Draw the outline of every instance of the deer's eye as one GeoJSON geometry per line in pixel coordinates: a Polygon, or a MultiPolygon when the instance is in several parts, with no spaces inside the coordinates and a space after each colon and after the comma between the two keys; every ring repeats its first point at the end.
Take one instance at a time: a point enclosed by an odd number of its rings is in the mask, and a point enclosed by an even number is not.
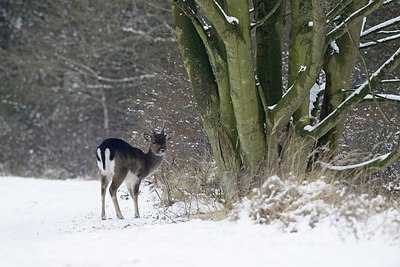
{"type": "Polygon", "coordinates": [[[154,144],[156,144],[156,141],[151,142],[154,144]]]}

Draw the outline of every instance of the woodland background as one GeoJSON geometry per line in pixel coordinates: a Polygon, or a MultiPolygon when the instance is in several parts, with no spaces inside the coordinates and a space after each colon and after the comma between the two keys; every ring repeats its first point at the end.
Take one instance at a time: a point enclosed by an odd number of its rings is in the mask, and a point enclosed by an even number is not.
{"type": "MultiPolygon", "coordinates": [[[[94,152],[101,140],[109,136],[122,138],[143,149],[147,149],[142,134],[149,130],[155,118],[165,121],[165,127],[175,132],[174,140],[170,143],[166,161],[168,167],[181,168],[188,166],[201,169],[201,163],[212,161],[209,147],[180,55],[172,21],[169,2],[160,0],[142,1],[121,0],[109,1],[43,0],[39,1],[18,0],[0,0],[0,148],[0,172],[20,176],[47,176],[61,179],[80,176],[93,177],[97,175],[94,152]]],[[[387,140],[395,140],[400,134],[397,130],[400,123],[400,107],[398,104],[361,104],[347,119],[339,156],[345,156],[349,150],[358,162],[376,155],[390,152],[393,144],[387,140]]],[[[369,50],[363,52],[371,70],[379,67],[380,59],[389,57],[391,53],[399,44],[399,40],[386,44],[388,52],[369,50]]],[[[368,23],[374,24],[400,12],[400,5],[393,4],[388,8],[382,8],[369,18],[368,23]]],[[[400,162],[373,176],[392,179],[400,177],[400,162]]],[[[398,83],[384,89],[386,93],[400,94],[398,83]]],[[[361,61],[356,66],[360,71],[356,80],[363,81],[361,61]]]]}

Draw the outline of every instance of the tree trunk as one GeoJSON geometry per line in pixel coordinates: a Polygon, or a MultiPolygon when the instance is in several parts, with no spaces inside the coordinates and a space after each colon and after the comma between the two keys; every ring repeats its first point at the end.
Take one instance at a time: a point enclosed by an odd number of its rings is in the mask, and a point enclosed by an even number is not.
{"type": "MultiPolygon", "coordinates": [[[[346,96],[346,92],[350,91],[350,83],[353,69],[358,53],[358,46],[360,37],[361,21],[353,26],[341,37],[335,42],[331,43],[326,55],[327,59],[324,68],[326,79],[326,83],[322,107],[320,116],[321,120],[325,118],[342,103],[346,96]]],[[[330,157],[336,154],[339,145],[339,141],[343,132],[344,126],[344,118],[340,122],[321,138],[319,139],[318,146],[328,146],[328,150],[323,151],[329,151],[329,155],[323,155],[323,157],[330,157]]],[[[362,2],[356,2],[351,3],[345,10],[348,15],[357,10],[362,6],[362,2]]]]}
{"type": "Polygon", "coordinates": [[[295,90],[302,93],[302,99],[298,98],[297,108],[293,114],[293,119],[289,127],[287,137],[283,148],[282,165],[282,169],[283,173],[291,173],[295,175],[301,175],[305,173],[309,156],[313,147],[314,141],[303,134],[303,128],[310,123],[310,91],[313,85],[317,82],[322,66],[325,45],[322,36],[325,35],[324,22],[325,6],[319,1],[314,0],[300,1],[292,0],[290,4],[291,6],[291,23],[289,47],[289,60],[288,91],[295,90]],[[296,88],[296,83],[299,89],[296,88]]]}
{"type": "Polygon", "coordinates": [[[282,95],[282,38],[284,23],[284,1],[280,0],[273,0],[271,1],[261,0],[254,1],[255,17],[256,21],[260,21],[270,14],[269,19],[260,25],[256,25],[256,67],[258,80],[264,92],[267,105],[270,106],[274,105],[281,99],[282,95]]]}
{"type": "Polygon", "coordinates": [[[232,136],[235,136],[235,128],[232,129],[232,108],[230,108],[226,93],[229,89],[225,77],[223,60],[214,58],[211,65],[206,47],[203,42],[196,28],[189,17],[184,15],[182,9],[177,5],[172,6],[174,24],[176,30],[182,57],[188,74],[199,110],[203,119],[203,123],[216,161],[218,171],[218,175],[222,185],[225,190],[225,194],[228,201],[235,199],[238,189],[237,179],[240,167],[240,162],[238,159],[236,149],[232,144],[232,136]],[[216,72],[215,78],[212,67],[223,72],[216,72]],[[224,97],[224,101],[220,101],[220,96],[224,97]]]}

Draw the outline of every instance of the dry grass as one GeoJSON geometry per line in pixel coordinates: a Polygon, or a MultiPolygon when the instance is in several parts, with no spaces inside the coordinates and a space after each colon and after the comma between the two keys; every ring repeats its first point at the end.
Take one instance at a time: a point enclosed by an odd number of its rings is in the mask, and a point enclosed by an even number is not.
{"type": "Polygon", "coordinates": [[[324,222],[333,225],[342,235],[352,234],[357,238],[369,238],[378,233],[382,233],[396,240],[400,240],[400,203],[398,195],[385,188],[381,180],[370,180],[366,177],[355,177],[351,180],[341,180],[336,177],[328,176],[326,170],[316,168],[306,177],[291,176],[281,177],[275,176],[269,177],[260,188],[255,189],[248,197],[233,210],[232,215],[237,218],[243,214],[243,209],[247,210],[248,216],[260,224],[279,224],[285,231],[296,232],[306,227],[313,228],[324,222]]]}
{"type": "MultiPolygon", "coordinates": [[[[157,175],[154,188],[159,192],[160,203],[167,207],[183,202],[186,217],[208,220],[221,220],[228,217],[238,218],[244,209],[253,220],[263,224],[278,223],[286,230],[292,232],[298,231],[303,227],[313,228],[322,222],[327,220],[345,233],[351,233],[358,237],[373,234],[371,229],[384,229],[400,239],[400,195],[398,191],[388,190],[385,179],[369,176],[362,176],[342,178],[336,177],[326,169],[317,164],[310,167],[307,175],[265,176],[263,184],[252,191],[250,195],[231,210],[224,206],[223,193],[215,175],[216,171],[214,164],[207,161],[210,156],[205,156],[200,160],[190,159],[184,162],[167,161],[157,175]],[[374,225],[377,220],[386,216],[387,218],[380,226],[374,225]]],[[[341,162],[337,164],[345,164],[341,162]]]]}
{"type": "Polygon", "coordinates": [[[215,175],[216,171],[213,163],[206,160],[206,157],[199,161],[192,159],[187,160],[186,162],[166,161],[159,172],[155,176],[153,187],[160,200],[160,204],[167,207],[177,204],[183,205],[185,212],[185,216],[192,218],[197,218],[211,220],[219,220],[226,218],[227,210],[223,204],[223,194],[215,175]]]}

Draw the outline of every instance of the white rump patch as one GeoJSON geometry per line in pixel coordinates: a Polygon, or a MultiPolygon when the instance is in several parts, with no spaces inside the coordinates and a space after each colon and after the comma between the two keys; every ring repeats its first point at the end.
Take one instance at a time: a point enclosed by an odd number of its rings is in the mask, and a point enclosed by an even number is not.
{"type": "Polygon", "coordinates": [[[101,156],[101,151],[99,147],[97,150],[97,152],[98,158],[101,160],[97,160],[97,164],[99,169],[100,169],[102,175],[109,177],[111,177],[114,173],[115,162],[114,160],[110,160],[110,149],[107,148],[105,151],[105,169],[103,169],[103,164],[101,156]]]}

